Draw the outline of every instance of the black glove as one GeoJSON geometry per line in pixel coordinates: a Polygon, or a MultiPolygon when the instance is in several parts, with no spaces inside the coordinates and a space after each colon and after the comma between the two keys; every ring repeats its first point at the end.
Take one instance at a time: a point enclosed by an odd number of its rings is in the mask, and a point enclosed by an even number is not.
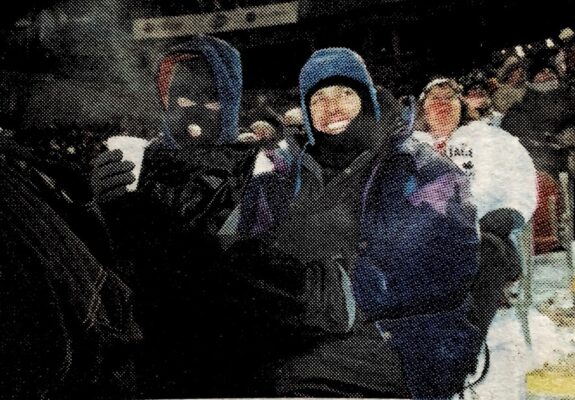
{"type": "Polygon", "coordinates": [[[122,161],[122,150],[115,150],[105,152],[96,157],[91,163],[93,167],[90,179],[91,188],[94,195],[94,200],[98,203],[104,203],[115,199],[127,193],[127,186],[135,181],[136,178],[133,172],[135,165],[129,161],[122,161]]]}
{"type": "Polygon", "coordinates": [[[236,315],[251,316],[254,326],[266,325],[266,335],[277,328],[275,335],[286,335],[292,339],[301,336],[312,336],[321,335],[327,332],[336,333],[346,333],[349,329],[349,323],[346,292],[342,290],[343,286],[341,269],[331,260],[317,260],[305,263],[271,244],[267,241],[257,240],[245,240],[235,244],[221,256],[216,278],[221,283],[226,285],[223,296],[233,293],[228,311],[239,306],[236,315]]]}
{"type": "Polygon", "coordinates": [[[524,224],[524,219],[518,211],[507,208],[502,208],[490,212],[483,216],[479,222],[481,232],[489,232],[501,238],[508,238],[511,232],[524,224]]]}

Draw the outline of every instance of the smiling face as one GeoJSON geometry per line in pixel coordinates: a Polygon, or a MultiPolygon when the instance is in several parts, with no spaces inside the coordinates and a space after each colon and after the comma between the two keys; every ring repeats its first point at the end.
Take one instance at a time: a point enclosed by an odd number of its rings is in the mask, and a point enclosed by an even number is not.
{"type": "Polygon", "coordinates": [[[352,121],[359,115],[362,105],[361,99],[357,92],[350,87],[338,85],[333,85],[322,88],[316,91],[310,98],[310,112],[313,127],[318,131],[330,135],[336,135],[344,132],[352,121]]]}
{"type": "Polygon", "coordinates": [[[435,137],[449,136],[459,125],[461,118],[462,109],[461,102],[457,94],[453,88],[447,85],[438,85],[432,88],[427,95],[424,102],[423,107],[426,121],[429,127],[430,133],[435,137]]]}

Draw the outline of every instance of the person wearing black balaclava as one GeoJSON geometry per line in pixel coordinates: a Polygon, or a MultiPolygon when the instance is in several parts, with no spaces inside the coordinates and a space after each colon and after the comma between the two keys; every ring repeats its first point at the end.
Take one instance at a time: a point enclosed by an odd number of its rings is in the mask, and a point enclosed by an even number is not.
{"type": "Polygon", "coordinates": [[[108,151],[96,158],[92,181],[96,201],[103,210],[120,258],[132,263],[135,274],[134,284],[144,339],[137,366],[143,387],[142,397],[210,397],[215,389],[207,381],[218,367],[208,353],[212,321],[216,318],[206,306],[211,293],[206,278],[213,262],[219,253],[219,243],[215,235],[223,221],[235,206],[245,179],[249,176],[256,149],[247,148],[237,144],[242,80],[239,52],[224,42],[215,38],[200,36],[170,50],[161,60],[156,81],[164,116],[161,136],[153,140],[146,150],[137,190],[127,194],[126,185],[133,181],[133,164],[122,160],[121,151],[108,151]]]}
{"type": "Polygon", "coordinates": [[[162,101],[166,109],[166,125],[167,131],[177,146],[184,147],[206,144],[213,144],[218,142],[221,130],[220,105],[218,97],[218,91],[209,65],[206,60],[197,55],[191,55],[172,65],[171,78],[166,77],[162,79],[170,79],[170,82],[162,82],[157,84],[169,84],[169,89],[163,87],[159,90],[168,89],[166,93],[162,93],[162,101]]]}

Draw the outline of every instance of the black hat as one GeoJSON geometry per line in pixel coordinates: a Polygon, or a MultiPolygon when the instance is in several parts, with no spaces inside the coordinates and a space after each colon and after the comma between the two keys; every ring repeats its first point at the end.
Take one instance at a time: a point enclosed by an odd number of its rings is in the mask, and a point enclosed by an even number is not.
{"type": "Polygon", "coordinates": [[[489,87],[488,80],[487,76],[484,71],[479,69],[475,69],[470,72],[459,79],[459,83],[463,88],[463,92],[466,93],[470,90],[476,87],[480,87],[488,91],[489,87]]]}

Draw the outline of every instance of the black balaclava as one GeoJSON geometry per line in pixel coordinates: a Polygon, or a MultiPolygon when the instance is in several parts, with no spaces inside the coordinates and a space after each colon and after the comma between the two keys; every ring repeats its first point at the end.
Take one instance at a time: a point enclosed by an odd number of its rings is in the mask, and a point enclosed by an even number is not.
{"type": "Polygon", "coordinates": [[[166,113],[169,132],[179,146],[184,148],[198,144],[215,144],[221,136],[221,111],[206,109],[205,104],[219,102],[217,86],[210,65],[203,57],[198,56],[189,60],[179,62],[175,65],[168,93],[168,99],[166,113]],[[194,103],[188,107],[180,107],[177,101],[180,97],[190,99],[194,103]],[[196,137],[189,131],[195,132],[196,137]],[[199,134],[198,126],[201,130],[201,134],[199,134]]]}
{"type": "Polygon", "coordinates": [[[361,108],[359,114],[351,121],[346,130],[336,135],[331,135],[318,131],[311,123],[311,127],[315,141],[315,145],[309,147],[308,153],[323,167],[335,171],[341,171],[352,163],[361,153],[377,144],[373,129],[368,129],[376,123],[375,114],[369,90],[366,86],[350,78],[336,76],[321,81],[309,92],[306,101],[309,119],[311,122],[310,102],[311,96],[319,90],[325,87],[337,85],[349,87],[357,93],[361,100],[361,108]]]}

